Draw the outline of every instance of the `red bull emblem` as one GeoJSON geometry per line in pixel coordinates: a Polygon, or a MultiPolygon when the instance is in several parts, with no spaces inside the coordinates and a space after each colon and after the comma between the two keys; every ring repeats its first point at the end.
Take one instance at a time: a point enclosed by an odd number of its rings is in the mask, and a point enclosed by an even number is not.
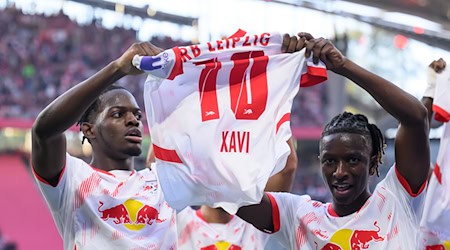
{"type": "Polygon", "coordinates": [[[439,244],[426,246],[425,250],[450,250],[450,241],[444,241],[443,243],[439,244]]]}
{"type": "Polygon", "coordinates": [[[377,242],[385,240],[379,233],[381,228],[377,224],[377,220],[373,224],[376,230],[359,230],[341,229],[334,233],[330,239],[330,242],[321,248],[323,250],[355,250],[368,249],[372,242],[377,242]]]}
{"type": "Polygon", "coordinates": [[[377,224],[377,220],[376,222],[375,220],[374,225],[377,229],[378,230],[355,230],[351,238],[350,243],[352,249],[358,250],[363,249],[367,249],[369,246],[369,242],[373,241],[377,242],[382,241],[385,239],[379,235],[380,229],[380,228],[377,224]]]}
{"type": "Polygon", "coordinates": [[[426,250],[446,250],[444,245],[440,244],[436,245],[434,245],[426,246],[426,250]]]}
{"type": "Polygon", "coordinates": [[[125,206],[122,204],[106,209],[102,210],[100,210],[104,203],[100,201],[99,200],[100,205],[98,209],[98,211],[102,214],[100,218],[107,222],[108,219],[112,219],[115,224],[130,223],[130,220],[128,212],[125,206]]]}
{"type": "Polygon", "coordinates": [[[203,247],[199,250],[239,250],[243,249],[239,246],[232,244],[228,242],[222,241],[218,242],[213,245],[211,245],[204,247],[203,247]]]}
{"type": "Polygon", "coordinates": [[[127,228],[131,230],[139,230],[143,229],[147,225],[151,225],[154,223],[160,223],[165,221],[165,219],[159,219],[159,211],[155,208],[132,199],[126,201],[122,204],[114,206],[110,208],[103,209],[104,202],[99,201],[99,205],[98,210],[100,214],[100,218],[105,221],[112,220],[114,224],[122,224],[127,228]]]}

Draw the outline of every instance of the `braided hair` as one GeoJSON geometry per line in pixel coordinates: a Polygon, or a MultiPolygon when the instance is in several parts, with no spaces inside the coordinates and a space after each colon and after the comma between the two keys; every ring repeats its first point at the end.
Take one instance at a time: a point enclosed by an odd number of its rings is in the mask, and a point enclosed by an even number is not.
{"type": "MultiPolygon", "coordinates": [[[[77,123],[78,126],[80,126],[80,131],[82,131],[82,127],[81,125],[86,122],[90,123],[92,122],[94,117],[97,112],[99,107],[100,107],[101,101],[100,99],[102,95],[110,91],[118,89],[128,90],[122,86],[116,85],[115,86],[114,84],[107,87],[94,101],[87,109],[83,114],[77,123]]],[[[89,139],[83,135],[82,142],[83,145],[85,139],[87,139],[89,143],[90,143],[89,139]]]]}
{"type": "Polygon", "coordinates": [[[338,133],[353,133],[360,134],[366,136],[370,136],[372,143],[372,151],[371,156],[376,156],[375,170],[378,177],[379,175],[379,164],[382,164],[382,158],[386,144],[383,136],[379,128],[374,124],[369,123],[367,117],[361,114],[353,114],[349,112],[345,112],[334,117],[325,127],[322,133],[322,138],[327,135],[338,133]]]}

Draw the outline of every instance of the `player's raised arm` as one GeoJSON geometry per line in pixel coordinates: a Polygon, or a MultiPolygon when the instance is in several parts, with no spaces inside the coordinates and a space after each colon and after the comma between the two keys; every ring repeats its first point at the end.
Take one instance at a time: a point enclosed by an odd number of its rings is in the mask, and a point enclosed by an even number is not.
{"type": "Polygon", "coordinates": [[[32,163],[34,170],[38,176],[42,178],[52,185],[56,185],[60,174],[65,164],[66,142],[64,131],[77,122],[81,116],[96,98],[109,86],[121,78],[126,75],[137,74],[142,73],[131,64],[133,56],[137,54],[142,55],[155,55],[163,50],[149,43],[135,43],[121,57],[106,66],[94,75],[86,80],[76,85],[60,96],[45,108],[38,116],[32,128],[32,163]]]}
{"type": "Polygon", "coordinates": [[[329,40],[321,38],[315,39],[309,34],[300,32],[298,36],[307,38],[305,56],[307,57],[312,54],[314,62],[318,62],[319,59],[326,64],[327,69],[350,79],[365,90],[388,112],[399,121],[400,125],[395,140],[395,153],[396,169],[409,185],[410,189],[409,191],[415,194],[422,188],[427,178],[429,167],[429,151],[427,111],[421,102],[392,83],[376,75],[361,67],[341,54],[329,40]]]}

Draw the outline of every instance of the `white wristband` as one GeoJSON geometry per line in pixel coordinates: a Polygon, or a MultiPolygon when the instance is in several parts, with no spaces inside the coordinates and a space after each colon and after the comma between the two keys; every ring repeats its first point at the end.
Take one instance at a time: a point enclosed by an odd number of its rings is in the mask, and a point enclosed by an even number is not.
{"type": "Polygon", "coordinates": [[[432,68],[428,67],[427,76],[427,85],[425,91],[423,95],[425,97],[429,97],[434,98],[435,91],[436,85],[436,75],[437,73],[432,68]]]}

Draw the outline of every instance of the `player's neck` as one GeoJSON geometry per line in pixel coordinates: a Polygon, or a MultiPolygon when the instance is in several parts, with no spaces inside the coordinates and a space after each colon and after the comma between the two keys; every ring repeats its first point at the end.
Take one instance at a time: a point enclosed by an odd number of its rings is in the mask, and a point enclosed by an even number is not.
{"type": "Polygon", "coordinates": [[[109,158],[111,157],[99,156],[95,156],[95,154],[93,154],[92,159],[90,164],[92,167],[106,171],[117,170],[128,170],[130,171],[134,169],[134,158],[130,157],[126,159],[121,160],[115,159],[109,158]]]}
{"type": "Polygon", "coordinates": [[[334,201],[333,202],[332,207],[334,211],[337,215],[341,217],[349,215],[359,211],[366,202],[371,195],[369,191],[365,191],[356,199],[351,203],[349,204],[341,204],[334,201]]]}
{"type": "Polygon", "coordinates": [[[225,224],[229,222],[233,217],[233,215],[231,215],[225,211],[221,208],[213,208],[206,206],[201,206],[200,211],[202,215],[204,220],[209,223],[214,223],[225,224]]]}

